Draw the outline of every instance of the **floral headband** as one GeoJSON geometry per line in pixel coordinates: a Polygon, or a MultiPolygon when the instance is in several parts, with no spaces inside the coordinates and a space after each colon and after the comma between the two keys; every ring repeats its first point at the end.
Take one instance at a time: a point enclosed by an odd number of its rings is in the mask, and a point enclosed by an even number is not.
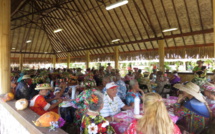
{"type": "Polygon", "coordinates": [[[90,102],[93,103],[98,104],[98,97],[96,95],[92,94],[91,97],[90,102]]]}

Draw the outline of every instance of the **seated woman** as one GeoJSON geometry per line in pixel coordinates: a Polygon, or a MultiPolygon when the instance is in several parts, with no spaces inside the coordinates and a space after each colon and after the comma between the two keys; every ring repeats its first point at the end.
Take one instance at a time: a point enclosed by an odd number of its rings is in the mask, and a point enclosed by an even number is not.
{"type": "Polygon", "coordinates": [[[130,85],[130,89],[127,93],[126,98],[126,104],[130,106],[133,106],[134,100],[134,99],[138,93],[139,98],[140,97],[141,99],[141,97],[144,93],[139,87],[139,85],[137,81],[138,80],[133,79],[135,80],[131,80],[129,84],[130,85]],[[141,93],[142,94],[139,93],[140,91],[141,93]]]}
{"type": "Polygon", "coordinates": [[[106,87],[107,91],[105,91],[103,101],[104,99],[104,106],[101,110],[100,112],[103,117],[109,121],[114,121],[118,122],[122,120],[121,119],[115,118],[113,116],[121,111],[121,108],[125,110],[131,109],[133,107],[129,106],[126,106],[122,101],[118,95],[117,97],[117,88],[118,86],[113,82],[106,84],[106,87]]]}
{"type": "Polygon", "coordinates": [[[81,134],[87,134],[91,133],[95,134],[106,133],[113,134],[115,133],[114,129],[110,126],[109,121],[108,121],[103,117],[100,114],[99,116],[99,112],[103,107],[103,94],[97,91],[96,91],[91,94],[92,95],[88,98],[89,100],[89,104],[88,109],[86,113],[83,117],[82,119],[81,126],[80,131],[81,129],[81,134]]]}
{"type": "Polygon", "coordinates": [[[165,76],[164,78],[164,75],[162,71],[158,71],[157,74],[156,78],[156,82],[155,82],[157,85],[156,89],[155,87],[156,92],[160,94],[161,92],[162,94],[162,91],[165,85],[168,84],[168,80],[167,80],[165,76]]]}
{"type": "Polygon", "coordinates": [[[87,79],[84,83],[85,87],[85,90],[80,93],[76,98],[75,100],[71,100],[71,105],[75,108],[77,109],[75,113],[75,120],[74,120],[76,125],[79,125],[81,122],[81,118],[85,113],[88,108],[89,103],[89,99],[88,99],[92,94],[95,90],[96,92],[96,87],[95,89],[96,84],[94,80],[93,81],[89,80],[87,82],[87,79]]]}
{"type": "Polygon", "coordinates": [[[200,92],[200,90],[199,86],[191,82],[189,82],[185,85],[181,84],[176,84],[173,86],[181,91],[183,91],[183,94],[180,94],[178,98],[178,100],[176,104],[174,104],[174,113],[180,118],[179,123],[179,124],[185,128],[185,130],[191,133],[201,132],[202,128],[203,130],[206,124],[207,125],[210,115],[210,110],[203,96],[200,92]],[[187,99],[183,104],[182,106],[181,102],[186,99],[187,99]]]}
{"type": "Polygon", "coordinates": [[[125,134],[168,134],[181,134],[180,130],[177,125],[175,125],[169,116],[165,105],[163,101],[162,102],[162,98],[159,94],[155,93],[147,93],[149,94],[145,94],[143,100],[144,116],[138,120],[134,120],[130,125],[126,131],[125,134]]]}
{"type": "Polygon", "coordinates": [[[51,85],[47,83],[42,83],[44,84],[38,84],[36,88],[35,89],[35,90],[39,90],[39,94],[33,97],[30,101],[30,109],[35,112],[39,115],[41,115],[49,111],[53,111],[57,113],[58,113],[58,103],[59,105],[62,101],[62,99],[58,99],[58,101],[56,103],[52,104],[52,105],[47,102],[44,97],[48,94],[49,90],[53,90],[52,89],[51,85]]]}
{"type": "Polygon", "coordinates": [[[149,75],[149,73],[148,72],[144,72],[143,74],[143,78],[142,76],[139,81],[138,81],[140,85],[140,87],[142,90],[141,86],[147,86],[148,92],[151,92],[152,90],[151,83],[148,77],[149,75]]]}
{"type": "Polygon", "coordinates": [[[170,80],[171,85],[173,85],[177,83],[180,83],[181,79],[180,76],[179,76],[177,71],[173,71],[173,75],[170,79],[169,82],[170,80]]]}
{"type": "Polygon", "coordinates": [[[206,96],[206,100],[210,107],[212,111],[214,117],[215,115],[215,85],[207,83],[209,84],[206,85],[205,83],[204,87],[205,91],[204,89],[204,95],[206,96]]]}

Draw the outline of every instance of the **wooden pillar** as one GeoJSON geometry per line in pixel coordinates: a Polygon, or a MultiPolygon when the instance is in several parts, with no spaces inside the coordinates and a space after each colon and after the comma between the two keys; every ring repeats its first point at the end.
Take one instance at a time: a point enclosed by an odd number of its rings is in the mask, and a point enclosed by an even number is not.
{"type": "MultiPolygon", "coordinates": [[[[215,33],[215,0],[213,0],[213,25],[214,33],[215,33]]],[[[215,34],[212,34],[214,35],[214,59],[215,57],[215,34]]]]}
{"type": "Polygon", "coordinates": [[[0,24],[0,94],[2,94],[6,93],[10,91],[10,77],[11,73],[10,66],[10,51],[11,47],[10,42],[10,26],[11,20],[10,22],[11,14],[11,0],[0,0],[0,17],[1,15],[0,24]]]}
{"type": "Polygon", "coordinates": [[[23,54],[20,54],[19,57],[19,70],[21,70],[22,72],[23,68],[23,54]]]}
{"type": "Polygon", "coordinates": [[[90,51],[88,49],[86,52],[86,69],[89,68],[90,58],[90,51]]]}
{"type": "Polygon", "coordinates": [[[53,68],[56,68],[56,55],[53,55],[53,68]]]}
{"type": "Polygon", "coordinates": [[[67,56],[67,69],[71,68],[70,67],[70,53],[68,53],[67,56]]]}
{"type": "Polygon", "coordinates": [[[160,40],[158,40],[158,46],[159,60],[159,70],[164,72],[165,71],[164,66],[164,39],[160,40]]]}
{"type": "Polygon", "coordinates": [[[119,60],[119,49],[118,51],[119,46],[115,46],[115,50],[114,54],[115,58],[115,69],[119,69],[119,62],[118,64],[119,60]]]}

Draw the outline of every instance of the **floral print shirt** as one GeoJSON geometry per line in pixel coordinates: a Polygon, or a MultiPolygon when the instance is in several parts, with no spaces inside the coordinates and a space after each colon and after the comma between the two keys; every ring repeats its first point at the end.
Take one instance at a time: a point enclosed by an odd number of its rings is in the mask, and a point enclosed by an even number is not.
{"type": "MultiPolygon", "coordinates": [[[[137,133],[136,129],[137,125],[137,120],[134,120],[129,126],[127,130],[126,130],[124,134],[137,134],[137,133]]],[[[173,134],[181,134],[181,132],[177,125],[174,124],[174,129],[173,134]]],[[[138,134],[142,134],[143,133],[138,133],[138,134]]]]}
{"type": "Polygon", "coordinates": [[[118,90],[117,95],[122,99],[120,100],[125,100],[126,94],[127,89],[126,86],[125,82],[121,80],[119,80],[115,83],[118,85],[118,89],[117,87],[118,90]]]}
{"type": "Polygon", "coordinates": [[[106,119],[100,115],[95,116],[87,115],[87,114],[83,116],[81,124],[81,134],[114,134],[115,132],[113,128],[112,127],[106,119]]]}
{"type": "Polygon", "coordinates": [[[80,124],[82,116],[83,116],[88,108],[89,103],[88,99],[95,90],[96,92],[96,89],[87,89],[89,90],[85,90],[80,93],[76,98],[75,100],[71,102],[73,106],[73,107],[77,109],[75,113],[75,123],[76,125],[80,124]]]}
{"type": "MultiPolygon", "coordinates": [[[[131,91],[133,90],[129,90],[126,96],[126,104],[129,105],[132,103],[134,103],[134,99],[136,96],[137,95],[133,92],[131,91]]],[[[141,98],[141,94],[139,93],[137,93],[140,98],[141,98]]]]}
{"type": "Polygon", "coordinates": [[[209,119],[205,117],[199,115],[191,111],[187,108],[183,106],[182,107],[179,103],[175,103],[174,106],[174,114],[180,118],[179,123],[181,125],[184,127],[185,127],[185,129],[191,133],[199,132],[200,131],[204,128],[207,123],[209,119]]]}

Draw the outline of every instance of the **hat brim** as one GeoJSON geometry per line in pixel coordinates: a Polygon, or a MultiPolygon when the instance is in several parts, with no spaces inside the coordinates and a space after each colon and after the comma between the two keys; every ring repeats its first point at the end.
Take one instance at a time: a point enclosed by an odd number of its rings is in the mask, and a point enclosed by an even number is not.
{"type": "Polygon", "coordinates": [[[22,80],[29,79],[31,79],[31,77],[24,77],[26,78],[22,78],[22,80]]]}
{"type": "Polygon", "coordinates": [[[200,92],[198,93],[194,92],[188,88],[181,84],[175,84],[174,87],[180,90],[189,94],[193,96],[198,100],[201,102],[205,102],[205,99],[204,99],[202,94],[200,92]]]}
{"type": "Polygon", "coordinates": [[[51,87],[41,87],[39,88],[35,88],[35,90],[45,90],[43,89],[53,90],[53,88],[51,87]]]}
{"type": "Polygon", "coordinates": [[[108,88],[109,89],[113,89],[118,87],[119,86],[115,86],[108,88]]]}

